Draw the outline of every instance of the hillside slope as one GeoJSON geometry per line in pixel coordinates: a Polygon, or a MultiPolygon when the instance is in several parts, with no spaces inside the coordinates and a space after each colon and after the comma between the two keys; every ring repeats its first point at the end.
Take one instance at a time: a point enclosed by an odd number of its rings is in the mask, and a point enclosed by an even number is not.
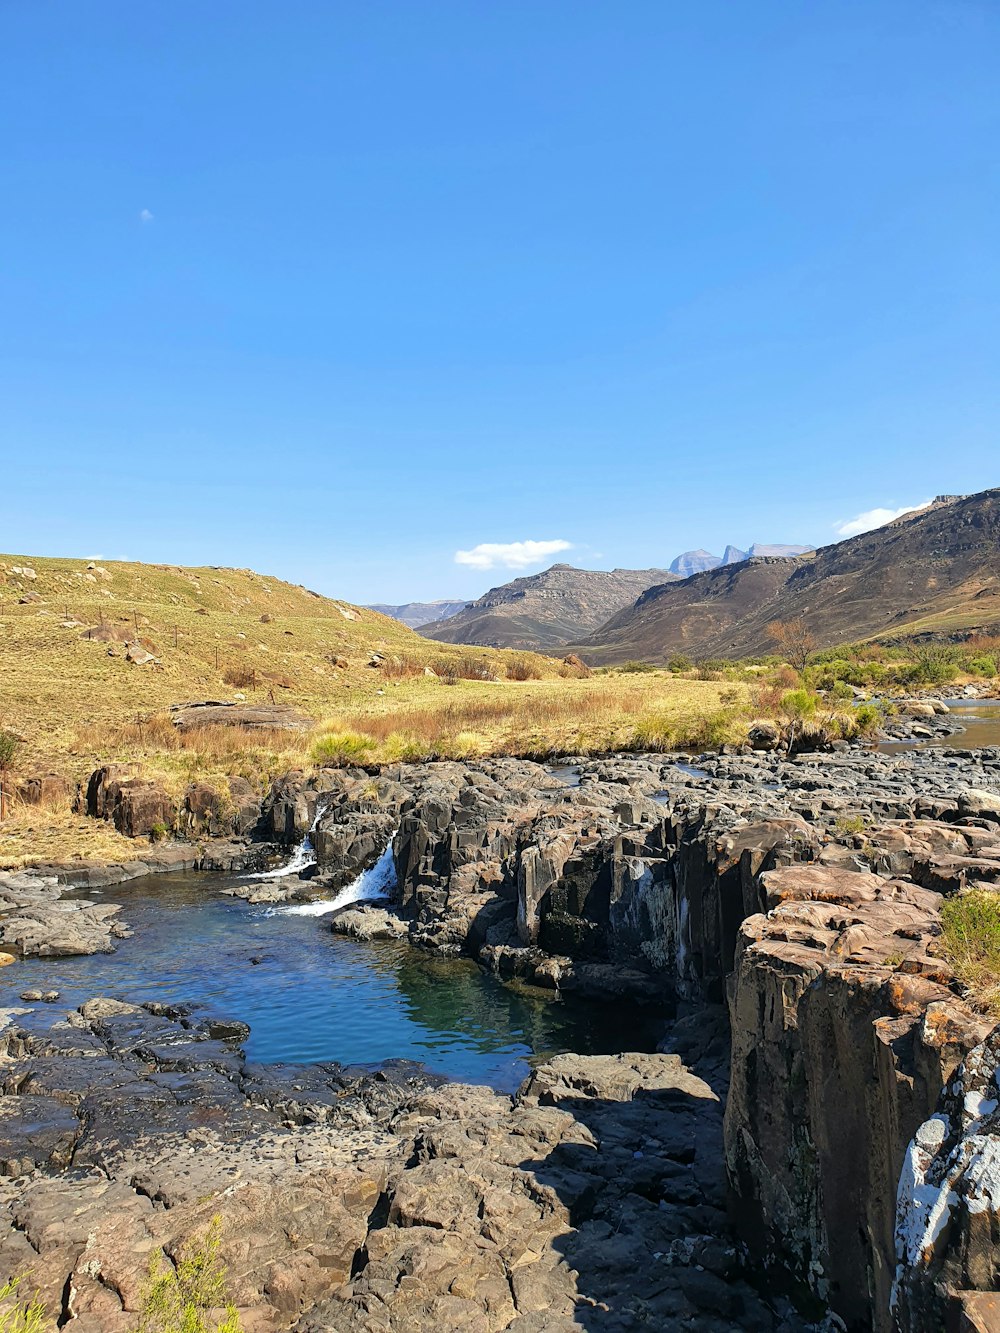
{"type": "Polygon", "coordinates": [[[430,642],[395,620],[249,570],[9,556],[0,556],[0,724],[25,737],[27,758],[66,769],[66,755],[76,755],[72,768],[84,771],[90,757],[77,753],[79,728],[112,725],[191,699],[231,700],[240,692],[255,702],[288,705],[308,718],[321,718],[347,705],[356,705],[387,684],[382,674],[367,667],[373,651],[427,664],[460,651],[430,642]],[[136,663],[127,660],[128,644],[138,640],[138,656],[153,659],[136,663]],[[232,683],[241,676],[249,676],[251,684],[232,683]]]}
{"type": "Polygon", "coordinates": [[[598,628],[623,607],[631,606],[644,590],[676,577],[662,569],[597,571],[577,569],[566,564],[557,564],[538,574],[522,577],[492,589],[456,615],[420,630],[426,636],[442,642],[545,651],[557,649],[568,640],[579,638],[598,628]]]}
{"type": "Polygon", "coordinates": [[[661,662],[674,653],[732,658],[771,651],[768,623],[802,616],[822,646],[866,638],[990,629],[1000,623],[1000,488],[965,497],[940,497],[930,508],[907,515],[885,526],[794,559],[760,558],[698,574],[682,582],[654,587],[586,639],[578,640],[573,647],[591,663],[610,663],[636,658],[661,662]]]}

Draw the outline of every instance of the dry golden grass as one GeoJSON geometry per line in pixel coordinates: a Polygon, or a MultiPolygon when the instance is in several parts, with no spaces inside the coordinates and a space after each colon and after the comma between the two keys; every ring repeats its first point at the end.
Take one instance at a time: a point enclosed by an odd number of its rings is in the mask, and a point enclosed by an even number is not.
{"type": "Polygon", "coordinates": [[[105,863],[133,860],[139,855],[135,841],[118,834],[110,824],[73,814],[65,803],[60,809],[32,806],[25,806],[15,803],[12,812],[0,826],[0,870],[16,869],[23,866],[82,859],[105,863]]]}
{"type": "MultiPolygon", "coordinates": [[[[54,771],[78,783],[103,763],[131,761],[179,801],[191,781],[207,781],[223,792],[230,777],[243,777],[259,790],[280,773],[318,763],[373,763],[504,754],[537,757],[715,745],[744,737],[748,720],[760,711],[763,683],[751,674],[697,679],[663,670],[609,671],[591,676],[586,669],[534,654],[455,646],[428,641],[389,618],[245,570],[195,569],[111,563],[93,571],[82,561],[1,557],[0,566],[0,724],[22,735],[21,772],[54,771]],[[170,705],[193,699],[238,700],[242,697],[291,705],[313,728],[252,731],[217,724],[179,732],[171,723],[170,705]],[[133,666],[123,656],[123,640],[138,635],[152,646],[160,665],[133,666]],[[15,564],[30,564],[38,576],[28,581],[10,571],[15,564]]],[[[118,860],[132,845],[108,830],[67,812],[18,810],[2,831],[0,865],[81,854],[118,860]]]]}
{"type": "MultiPolygon", "coordinates": [[[[471,660],[501,678],[513,654],[430,642],[392,619],[247,570],[199,569],[106,561],[92,571],[84,560],[0,556],[0,723],[25,738],[19,765],[26,770],[53,769],[79,781],[99,762],[113,756],[97,738],[189,699],[233,700],[243,694],[254,701],[288,705],[316,721],[353,702],[375,700],[381,691],[412,682],[440,688],[440,682],[424,676],[424,667],[466,669],[471,660]],[[124,640],[138,636],[151,645],[160,665],[133,666],[124,659],[124,640]],[[406,679],[394,682],[390,670],[373,669],[367,664],[374,653],[408,663],[406,679]],[[35,580],[14,575],[11,569],[27,565],[36,572],[35,580]],[[229,684],[226,679],[257,682],[257,691],[229,684]],[[81,637],[90,628],[97,637],[81,637]]],[[[556,679],[560,662],[538,657],[540,671],[556,679]]]]}

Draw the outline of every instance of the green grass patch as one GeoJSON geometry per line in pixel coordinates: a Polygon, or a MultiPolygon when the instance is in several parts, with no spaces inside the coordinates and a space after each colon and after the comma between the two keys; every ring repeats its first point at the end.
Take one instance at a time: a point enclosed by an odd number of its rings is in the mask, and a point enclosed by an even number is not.
{"type": "Polygon", "coordinates": [[[942,950],[977,1007],[996,1016],[1000,1016],[1000,895],[985,891],[970,891],[945,900],[942,907],[942,950]]]}
{"type": "Polygon", "coordinates": [[[45,1309],[36,1298],[22,1299],[18,1294],[21,1281],[21,1277],[14,1277],[0,1287],[0,1333],[44,1333],[47,1321],[45,1309]]]}
{"type": "Polygon", "coordinates": [[[239,1314],[226,1293],[226,1267],[219,1255],[221,1236],[221,1220],[216,1216],[203,1240],[193,1242],[174,1265],[159,1252],[153,1254],[143,1292],[139,1333],[243,1333],[239,1314]]]}

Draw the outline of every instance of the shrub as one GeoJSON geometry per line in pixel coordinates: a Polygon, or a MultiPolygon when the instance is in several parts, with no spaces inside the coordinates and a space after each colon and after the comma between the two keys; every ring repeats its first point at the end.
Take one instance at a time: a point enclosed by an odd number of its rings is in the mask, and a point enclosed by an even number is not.
{"type": "Polygon", "coordinates": [[[655,665],[649,662],[634,660],[624,662],[614,669],[623,674],[636,674],[652,672],[656,670],[655,665]]]}
{"type": "Polygon", "coordinates": [[[693,668],[693,661],[688,657],[681,654],[674,654],[667,660],[667,666],[670,671],[677,673],[689,671],[693,668]]]}
{"type": "Polygon", "coordinates": [[[836,832],[847,835],[861,834],[864,830],[865,824],[863,816],[859,814],[837,816],[835,823],[836,832]]]}
{"type": "Polygon", "coordinates": [[[379,666],[382,673],[387,679],[404,679],[424,674],[424,664],[418,659],[405,654],[385,657],[381,660],[379,666]]]}
{"type": "Polygon", "coordinates": [[[977,1006],[996,1015],[1000,1014],[1000,895],[985,891],[970,891],[945,900],[942,906],[942,924],[941,949],[968,990],[977,1006]]]}
{"type": "Polygon", "coordinates": [[[159,842],[166,838],[169,831],[167,825],[160,821],[153,823],[150,829],[150,839],[154,842],[159,842]]]}
{"type": "Polygon", "coordinates": [[[934,645],[921,649],[916,655],[916,659],[905,672],[906,683],[921,684],[940,684],[953,680],[958,671],[958,665],[954,650],[942,645],[934,645]]]}
{"type": "Polygon", "coordinates": [[[139,1333],[243,1333],[238,1312],[226,1295],[226,1268],[219,1256],[221,1221],[216,1216],[202,1242],[193,1242],[174,1267],[166,1262],[161,1252],[155,1253],[150,1261],[147,1280],[143,1291],[139,1333]],[[224,1306],[226,1313],[218,1322],[211,1311],[224,1306]]]}
{"type": "Polygon", "coordinates": [[[45,1309],[35,1297],[25,1302],[18,1297],[18,1288],[21,1281],[20,1277],[13,1277],[0,1287],[0,1333],[42,1333],[47,1322],[45,1309]]]}
{"type": "Polygon", "coordinates": [[[320,766],[338,766],[354,762],[360,762],[373,750],[375,742],[368,736],[357,731],[342,730],[323,734],[313,743],[310,753],[313,762],[320,766]]]}
{"type": "Polygon", "coordinates": [[[989,678],[995,677],[998,673],[997,659],[989,656],[980,656],[969,659],[967,663],[967,670],[971,674],[989,678]]]}
{"type": "Polygon", "coordinates": [[[793,721],[805,721],[811,719],[815,716],[819,700],[815,694],[803,688],[788,691],[781,697],[781,711],[793,721]]]}
{"type": "Polygon", "coordinates": [[[784,691],[792,690],[798,687],[800,683],[800,678],[798,672],[786,664],[782,664],[778,669],[775,675],[774,682],[777,687],[784,691]]]}
{"type": "Polygon", "coordinates": [[[257,673],[255,668],[240,666],[228,666],[223,673],[223,681],[239,689],[256,689],[257,679],[257,673]]]}
{"type": "Polygon", "coordinates": [[[494,682],[498,679],[488,661],[471,655],[453,656],[441,658],[431,664],[433,670],[446,684],[453,684],[460,679],[465,679],[494,682]]]}
{"type": "Polygon", "coordinates": [[[541,679],[542,675],[539,663],[531,654],[519,654],[507,660],[506,667],[506,678],[515,681],[525,681],[531,679],[541,679]]]}
{"type": "Polygon", "coordinates": [[[761,684],[751,688],[750,695],[751,711],[758,717],[765,718],[774,716],[779,712],[784,691],[780,686],[774,685],[761,684]]]}
{"type": "Polygon", "coordinates": [[[20,737],[8,730],[0,729],[0,773],[6,772],[13,764],[22,743],[20,737]]]}
{"type": "Polygon", "coordinates": [[[881,727],[884,719],[882,711],[875,705],[868,702],[859,706],[854,712],[854,735],[873,736],[881,727]]]}

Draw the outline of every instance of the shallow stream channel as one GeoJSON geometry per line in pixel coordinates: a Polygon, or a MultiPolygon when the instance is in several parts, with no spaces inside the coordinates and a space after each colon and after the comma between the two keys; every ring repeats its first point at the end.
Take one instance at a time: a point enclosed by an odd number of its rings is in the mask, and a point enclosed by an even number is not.
{"type": "Polygon", "coordinates": [[[21,990],[59,991],[57,1004],[35,1006],[18,1020],[23,1027],[48,1027],[57,1014],[96,996],[177,1004],[249,1024],[252,1033],[244,1046],[248,1059],[268,1063],[329,1063],[373,1068],[395,1059],[410,1060],[451,1079],[513,1091],[537,1062],[565,1051],[596,1054],[628,1049],[653,1050],[663,1029],[663,1015],[626,1005],[608,1006],[505,986],[469,960],[440,959],[400,942],[363,943],[333,934],[328,915],[316,914],[320,904],[265,906],[222,895],[224,888],[246,879],[206,873],[159,874],[73,896],[122,904],[120,918],[134,933],[109,954],[24,961],[0,980],[0,1006],[21,1006],[21,990]]]}
{"type": "Polygon", "coordinates": [[[884,753],[899,753],[918,748],[936,748],[945,747],[957,750],[971,750],[1000,747],[1000,700],[992,699],[982,700],[946,700],[950,715],[964,728],[961,732],[949,736],[882,742],[877,748],[884,753]]]}

